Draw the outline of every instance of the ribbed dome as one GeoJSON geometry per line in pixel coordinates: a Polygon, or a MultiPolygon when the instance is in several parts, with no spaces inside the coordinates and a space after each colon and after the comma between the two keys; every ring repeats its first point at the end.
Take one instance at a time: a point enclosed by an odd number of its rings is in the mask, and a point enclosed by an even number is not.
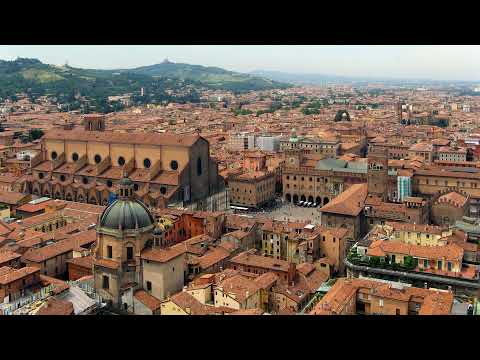
{"type": "Polygon", "coordinates": [[[144,204],[136,200],[117,200],[107,208],[103,213],[100,219],[100,227],[118,230],[118,229],[127,230],[133,230],[148,227],[154,223],[154,219],[149,211],[144,204]]]}

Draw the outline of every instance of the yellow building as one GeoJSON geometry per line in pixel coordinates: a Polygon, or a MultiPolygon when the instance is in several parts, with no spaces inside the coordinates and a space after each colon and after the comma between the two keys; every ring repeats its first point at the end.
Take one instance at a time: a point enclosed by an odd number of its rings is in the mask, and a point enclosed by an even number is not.
{"type": "Polygon", "coordinates": [[[197,135],[183,135],[148,133],[124,133],[105,130],[104,116],[96,115],[85,115],[84,120],[85,129],[76,129],[69,126],[49,130],[42,139],[42,149],[39,155],[32,160],[32,175],[27,177],[23,185],[23,191],[37,195],[102,205],[107,205],[110,197],[115,191],[114,183],[119,180],[126,174],[134,183],[135,196],[146,204],[155,207],[165,207],[169,202],[182,201],[188,202],[204,199],[221,187],[221,181],[218,175],[217,163],[210,158],[208,141],[197,135]]]}
{"type": "Polygon", "coordinates": [[[451,229],[444,227],[428,225],[422,225],[406,223],[387,222],[384,229],[391,231],[391,239],[394,240],[401,241],[407,244],[411,244],[423,246],[442,246],[446,244],[445,238],[451,236],[453,233],[451,229]]]}

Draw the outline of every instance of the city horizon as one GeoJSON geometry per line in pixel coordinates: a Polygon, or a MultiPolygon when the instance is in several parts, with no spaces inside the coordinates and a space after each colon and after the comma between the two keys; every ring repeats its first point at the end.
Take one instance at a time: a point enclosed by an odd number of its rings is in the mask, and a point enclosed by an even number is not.
{"type": "Polygon", "coordinates": [[[50,46],[0,46],[0,59],[11,60],[18,58],[35,58],[47,64],[59,66],[67,64],[76,68],[105,70],[128,69],[158,64],[167,59],[172,62],[221,68],[230,71],[244,73],[263,71],[309,76],[320,75],[352,78],[394,80],[420,80],[431,81],[476,82],[480,81],[480,69],[477,65],[480,59],[480,46],[430,46],[410,45],[394,46],[366,45],[304,46],[288,45],[253,46],[241,45],[229,46],[225,45],[157,46],[91,46],[87,45],[77,46],[66,45],[50,46]],[[112,64],[112,59],[116,59],[116,64],[112,64]]]}

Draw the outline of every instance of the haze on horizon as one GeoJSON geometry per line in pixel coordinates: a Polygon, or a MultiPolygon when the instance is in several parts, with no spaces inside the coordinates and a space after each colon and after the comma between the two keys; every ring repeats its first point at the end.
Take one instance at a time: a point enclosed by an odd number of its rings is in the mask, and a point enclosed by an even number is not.
{"type": "Polygon", "coordinates": [[[174,62],[217,67],[240,72],[249,72],[255,70],[266,70],[293,73],[303,73],[361,77],[410,78],[440,80],[480,81],[480,46],[476,45],[320,45],[163,45],[148,46],[132,45],[91,45],[24,45],[20,46],[0,45],[0,59],[12,60],[18,57],[36,58],[46,63],[57,65],[68,63],[72,67],[108,69],[130,68],[160,63],[166,58],[174,62]]]}

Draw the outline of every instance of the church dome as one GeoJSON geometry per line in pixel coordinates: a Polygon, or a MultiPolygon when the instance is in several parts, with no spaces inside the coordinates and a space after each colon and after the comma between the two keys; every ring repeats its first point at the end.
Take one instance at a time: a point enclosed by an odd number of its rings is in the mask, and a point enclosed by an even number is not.
{"type": "Polygon", "coordinates": [[[148,227],[154,224],[154,218],[144,204],[137,200],[123,200],[119,199],[110,205],[102,214],[100,220],[100,227],[117,230],[134,230],[148,227]]]}
{"type": "Polygon", "coordinates": [[[145,205],[134,197],[134,184],[126,175],[118,182],[117,200],[104,210],[100,218],[99,227],[104,229],[121,230],[139,230],[145,228],[151,229],[154,224],[154,219],[150,212],[145,205]]]}

